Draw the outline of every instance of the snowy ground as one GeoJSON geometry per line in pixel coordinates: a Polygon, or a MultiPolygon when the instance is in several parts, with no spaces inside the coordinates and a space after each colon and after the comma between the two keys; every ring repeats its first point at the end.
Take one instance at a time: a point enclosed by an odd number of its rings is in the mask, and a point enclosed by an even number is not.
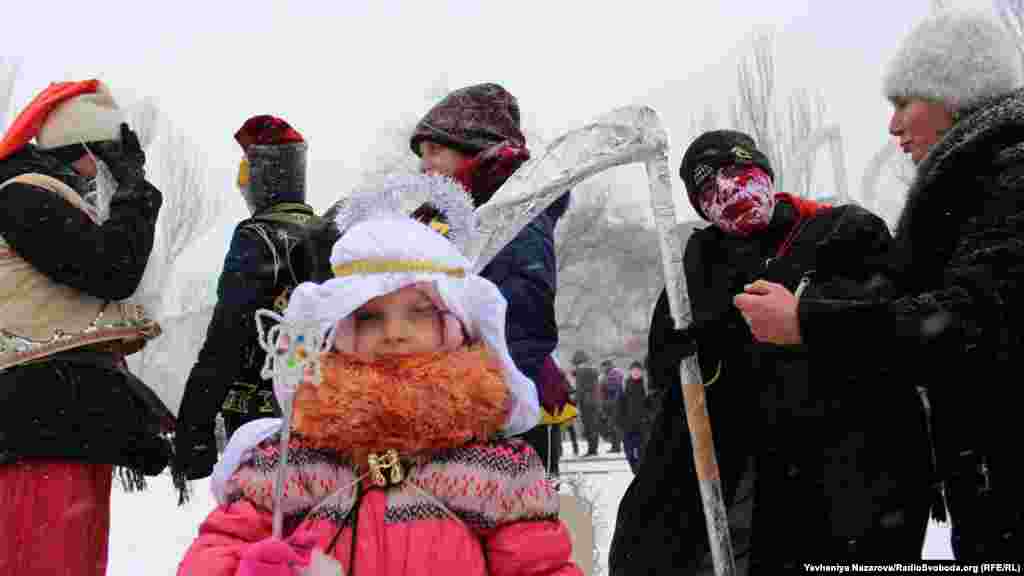
{"type": "MultiPolygon", "coordinates": [[[[115,487],[112,503],[112,530],[110,545],[108,576],[135,576],[141,574],[160,576],[175,574],[177,564],[194,537],[200,523],[214,506],[207,481],[193,482],[195,494],[191,502],[183,507],[176,507],[176,496],[168,475],[150,479],[150,489],[143,493],[128,494],[115,487]]],[[[603,458],[604,454],[594,461],[562,462],[563,472],[581,473],[593,486],[600,496],[599,516],[606,524],[596,535],[601,552],[602,563],[606,562],[608,549],[619,502],[633,476],[623,458],[603,458]]],[[[952,555],[948,543],[948,525],[932,524],[923,551],[923,559],[951,559],[952,555]]],[[[565,443],[563,454],[571,455],[571,444],[565,443]]],[[[602,447],[601,453],[607,452],[608,445],[602,447]]]]}

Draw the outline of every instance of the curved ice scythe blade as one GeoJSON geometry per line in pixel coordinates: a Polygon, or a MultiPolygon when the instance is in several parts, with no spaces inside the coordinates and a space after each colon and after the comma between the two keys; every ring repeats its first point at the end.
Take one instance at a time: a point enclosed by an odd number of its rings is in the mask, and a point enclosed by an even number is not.
{"type": "Polygon", "coordinates": [[[266,379],[272,379],[275,393],[281,401],[282,419],[280,446],[280,462],[274,485],[274,507],[272,523],[273,536],[281,539],[283,534],[283,508],[281,504],[288,458],[288,447],[290,439],[290,426],[294,394],[308,370],[312,373],[314,382],[319,382],[319,360],[323,337],[319,323],[313,320],[286,321],[283,317],[269,310],[261,309],[255,313],[260,346],[267,353],[261,376],[266,379]]]}
{"type": "Polygon", "coordinates": [[[613,167],[645,161],[667,147],[667,137],[654,110],[647,107],[625,107],[613,111],[585,126],[561,136],[517,170],[487,204],[478,209],[478,231],[476,240],[467,250],[467,256],[474,264],[474,270],[479,271],[532,220],[566,192],[588,178],[613,167]]]}
{"type": "MultiPolygon", "coordinates": [[[[677,328],[683,328],[685,279],[682,273],[682,250],[680,237],[673,232],[677,227],[668,158],[668,138],[656,112],[648,107],[625,107],[613,111],[583,127],[563,135],[519,169],[487,204],[478,209],[478,241],[467,251],[477,273],[525,226],[563,194],[588,178],[613,167],[639,162],[645,163],[651,194],[651,204],[659,236],[659,243],[671,314],[677,328]]],[[[694,354],[679,366],[688,423],[694,448],[694,456],[716,575],[735,575],[735,567],[709,417],[706,408],[701,374],[694,354]]]]}

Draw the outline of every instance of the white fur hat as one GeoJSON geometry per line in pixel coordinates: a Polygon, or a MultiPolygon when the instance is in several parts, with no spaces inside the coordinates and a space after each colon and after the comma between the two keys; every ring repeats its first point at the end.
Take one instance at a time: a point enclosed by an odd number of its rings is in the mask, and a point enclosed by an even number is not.
{"type": "Polygon", "coordinates": [[[36,142],[40,149],[52,149],[74,144],[103,141],[120,140],[120,124],[127,121],[125,116],[114,100],[106,85],[100,82],[96,92],[77,96],[59,104],[46,118],[36,135],[36,142]]]}
{"type": "Polygon", "coordinates": [[[973,107],[986,99],[1010,92],[1022,85],[1021,58],[1013,39],[1001,24],[983,13],[970,11],[941,11],[920,22],[903,41],[898,53],[888,66],[884,79],[884,91],[887,98],[920,98],[944,103],[953,112],[973,107]]]}

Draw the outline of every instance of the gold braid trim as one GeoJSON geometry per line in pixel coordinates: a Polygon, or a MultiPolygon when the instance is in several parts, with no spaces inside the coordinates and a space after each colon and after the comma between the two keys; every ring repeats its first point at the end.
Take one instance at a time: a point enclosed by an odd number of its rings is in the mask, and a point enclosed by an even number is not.
{"type": "Polygon", "coordinates": [[[358,260],[334,266],[333,270],[336,278],[360,274],[398,273],[439,273],[458,278],[465,277],[466,273],[465,269],[460,267],[445,267],[426,260],[358,260]]]}

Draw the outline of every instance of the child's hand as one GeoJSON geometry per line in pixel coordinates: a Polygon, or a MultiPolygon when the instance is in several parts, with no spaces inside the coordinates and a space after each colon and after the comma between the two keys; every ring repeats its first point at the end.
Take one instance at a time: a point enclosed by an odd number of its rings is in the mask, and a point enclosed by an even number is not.
{"type": "Polygon", "coordinates": [[[250,546],[243,552],[237,574],[239,576],[295,576],[300,574],[301,569],[309,564],[309,558],[315,539],[311,534],[296,539],[294,544],[275,538],[267,538],[250,546]]]}

